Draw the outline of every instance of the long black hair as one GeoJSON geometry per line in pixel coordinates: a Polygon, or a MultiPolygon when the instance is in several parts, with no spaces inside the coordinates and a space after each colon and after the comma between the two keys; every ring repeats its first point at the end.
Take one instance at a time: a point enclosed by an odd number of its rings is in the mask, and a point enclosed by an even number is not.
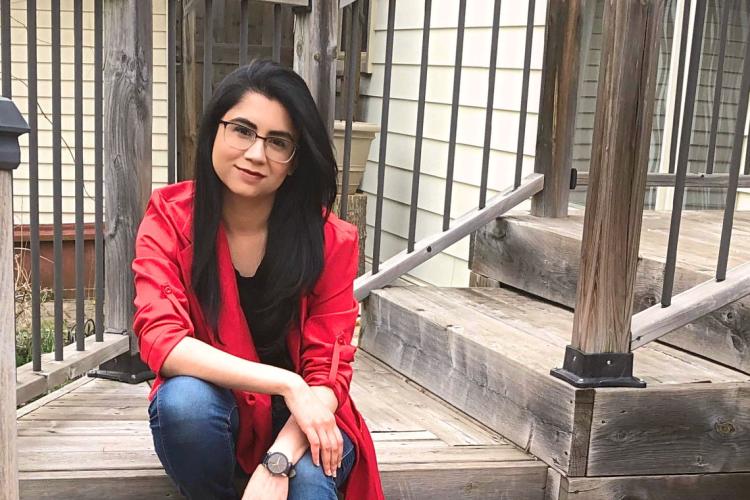
{"type": "Polygon", "coordinates": [[[221,218],[225,186],[215,172],[212,162],[212,149],[220,121],[228,110],[235,106],[248,92],[255,92],[278,102],[287,110],[297,134],[294,174],[286,177],[276,194],[268,225],[265,255],[256,275],[263,284],[263,304],[258,305],[260,309],[275,312],[276,324],[287,325],[296,318],[300,297],[311,290],[323,268],[324,224],[335,201],[337,168],[329,135],[305,81],[293,71],[268,60],[257,60],[246,66],[238,68],[224,78],[216,89],[204,112],[198,133],[193,216],[193,259],[190,283],[201,305],[205,319],[221,340],[217,327],[220,297],[215,241],[221,218]]]}

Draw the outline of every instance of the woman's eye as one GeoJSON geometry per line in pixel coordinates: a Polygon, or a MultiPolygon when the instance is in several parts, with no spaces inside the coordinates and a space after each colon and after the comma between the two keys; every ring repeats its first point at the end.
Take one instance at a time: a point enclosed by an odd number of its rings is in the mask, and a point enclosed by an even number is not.
{"type": "Polygon", "coordinates": [[[235,124],[234,128],[234,132],[238,134],[239,135],[246,137],[252,137],[256,134],[255,133],[254,131],[245,127],[237,126],[235,124]]]}
{"type": "Polygon", "coordinates": [[[269,137],[268,141],[271,146],[278,149],[285,150],[289,149],[291,144],[288,140],[281,138],[269,137]]]}

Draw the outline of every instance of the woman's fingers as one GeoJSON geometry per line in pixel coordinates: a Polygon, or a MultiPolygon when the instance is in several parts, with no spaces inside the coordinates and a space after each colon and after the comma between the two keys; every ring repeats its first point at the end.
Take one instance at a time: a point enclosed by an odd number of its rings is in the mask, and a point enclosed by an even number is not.
{"type": "Polygon", "coordinates": [[[343,437],[339,428],[335,426],[334,430],[337,446],[337,450],[335,468],[338,469],[341,465],[343,457],[343,437]]]}
{"type": "Polygon", "coordinates": [[[333,472],[331,467],[332,451],[332,444],[326,429],[321,429],[320,435],[321,439],[321,443],[320,456],[324,471],[325,474],[331,476],[333,472]]]}
{"type": "Polygon", "coordinates": [[[329,441],[331,444],[331,450],[329,467],[334,477],[341,461],[343,446],[343,441],[338,427],[334,425],[332,430],[328,434],[329,441]]]}
{"type": "Polygon", "coordinates": [[[310,451],[312,460],[315,466],[320,466],[320,440],[317,431],[313,428],[309,429],[305,431],[310,447],[310,451]]]}

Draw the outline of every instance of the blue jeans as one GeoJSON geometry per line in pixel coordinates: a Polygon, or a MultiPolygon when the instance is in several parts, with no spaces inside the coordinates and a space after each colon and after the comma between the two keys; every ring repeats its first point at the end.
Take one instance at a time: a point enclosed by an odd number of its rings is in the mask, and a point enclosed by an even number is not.
{"type": "MultiPolygon", "coordinates": [[[[214,499],[240,499],[243,490],[237,491],[234,484],[236,480],[243,488],[248,477],[236,462],[235,449],[239,423],[238,409],[232,392],[200,379],[188,376],[178,376],[165,380],[158,389],[148,409],[151,429],[156,452],[167,473],[182,494],[191,499],[207,500],[214,499]]],[[[342,431],[344,442],[342,464],[335,479],[324,474],[322,467],[313,465],[309,449],[295,466],[296,476],[290,480],[288,499],[299,500],[336,500],[337,489],[343,484],[353,465],[355,458],[354,447],[350,438],[342,431]]],[[[274,439],[290,415],[284,406],[281,411],[276,403],[273,413],[274,439]]]]}

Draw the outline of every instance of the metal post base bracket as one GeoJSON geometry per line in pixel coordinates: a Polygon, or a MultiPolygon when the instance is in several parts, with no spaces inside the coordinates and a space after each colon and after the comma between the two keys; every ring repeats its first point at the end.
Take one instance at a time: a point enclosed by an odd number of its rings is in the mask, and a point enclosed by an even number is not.
{"type": "Polygon", "coordinates": [[[550,375],[563,380],[576,387],[583,388],[608,387],[627,387],[646,388],[646,383],[632,375],[633,353],[595,353],[587,354],[569,345],[566,348],[563,368],[556,368],[551,370],[550,375]]]}
{"type": "Polygon", "coordinates": [[[94,369],[87,373],[90,378],[100,378],[108,380],[112,380],[132,384],[138,384],[156,377],[153,372],[149,370],[136,373],[130,373],[122,371],[117,371],[94,369]]]}

